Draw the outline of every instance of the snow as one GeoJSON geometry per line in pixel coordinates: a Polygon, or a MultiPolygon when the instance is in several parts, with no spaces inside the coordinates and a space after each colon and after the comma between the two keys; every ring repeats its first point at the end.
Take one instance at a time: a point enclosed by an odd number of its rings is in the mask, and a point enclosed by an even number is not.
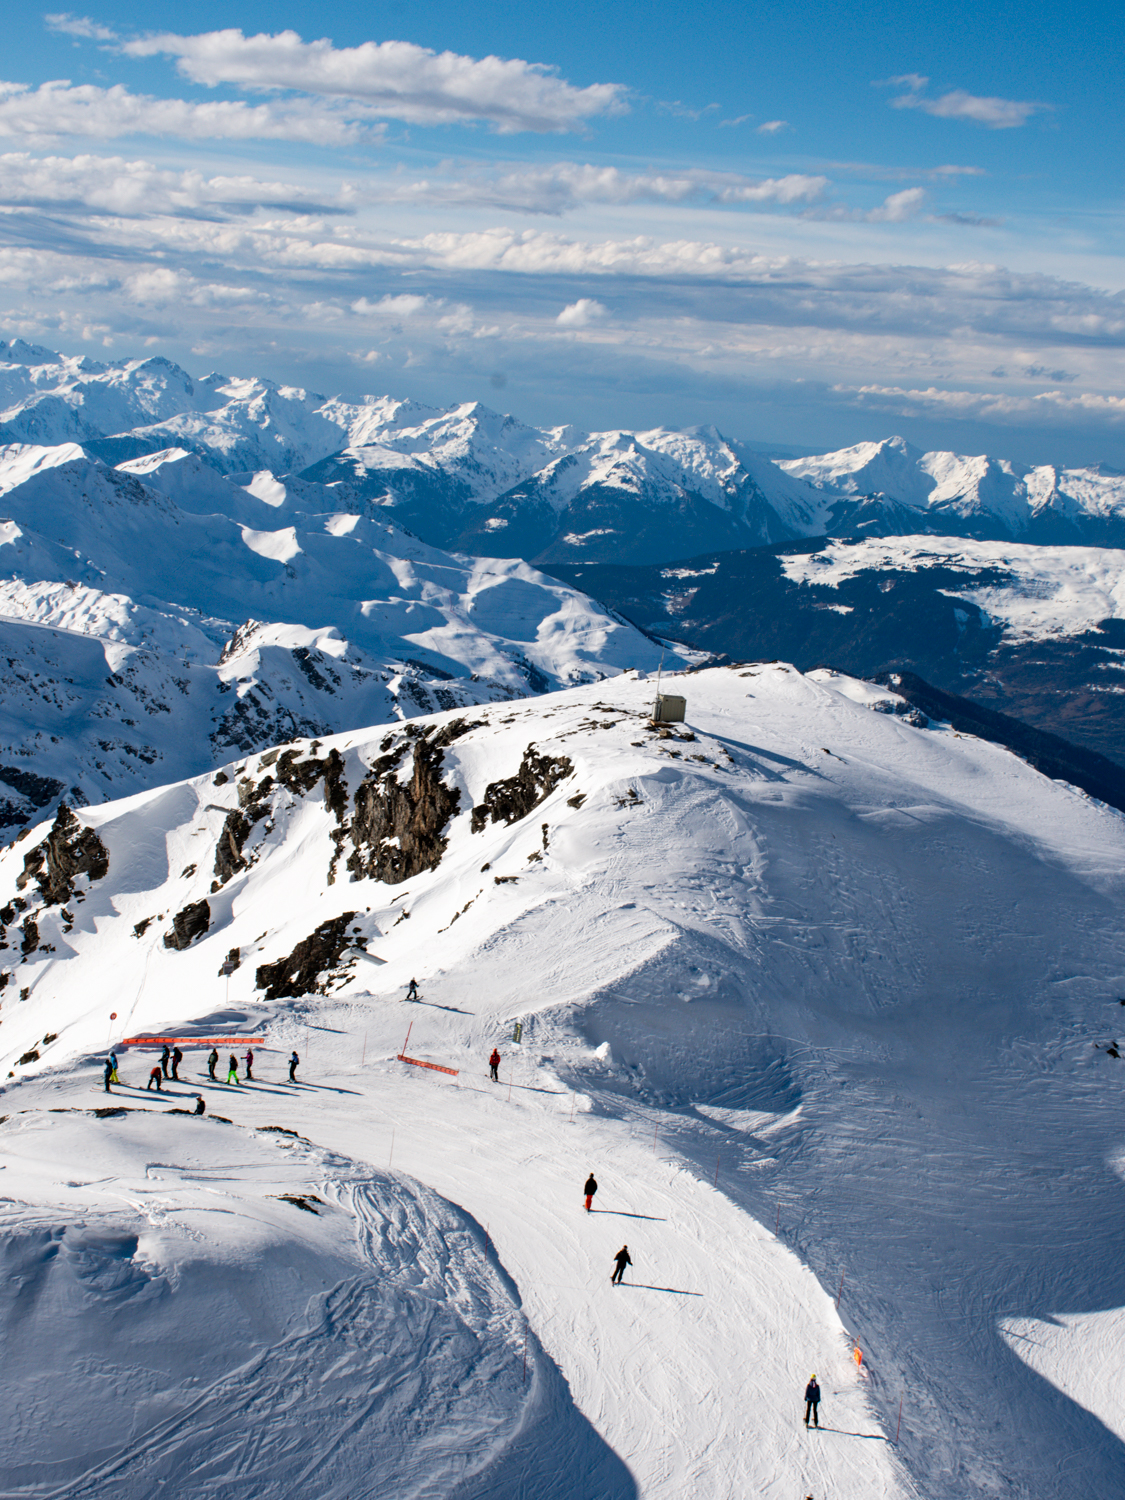
{"type": "MultiPolygon", "coordinates": [[[[374,1450],[410,1456],[383,1404],[366,1397],[423,1367],[434,1380],[462,1381],[440,1320],[460,1315],[465,1339],[503,1372],[472,1384],[448,1419],[491,1434],[487,1475],[459,1490],[440,1475],[426,1494],[645,1496],[1064,1497],[1121,1493],[1125,1470],[1111,1346],[1125,1300],[1119,1253],[1122,1065],[1103,1051],[1121,1019],[1125,819],[989,743],[870,711],[868,686],[775,664],[678,676],[689,724],[661,733],[645,726],[652,685],[629,677],[415,722],[474,725],[443,749],[442,780],[463,793],[438,865],[396,886],[328,874],[336,825],[322,794],[273,789],[243,871],[212,893],[215,843],[240,786],[277,769],[255,753],[210,776],[81,812],[109,849],[109,872],[64,907],[37,911],[39,946],[16,963],[22,915],[8,929],[0,1166],[9,1224],[71,1235],[112,1215],[158,1214],[167,1326],[179,1328],[175,1267],[194,1265],[222,1293],[232,1240],[268,1289],[321,1237],[325,1277],[395,1279],[382,1259],[370,1273],[354,1188],[422,1244],[435,1333],[386,1343],[374,1364],[362,1329],[342,1364],[326,1327],[313,1328],[312,1369],[333,1371],[328,1401],[310,1380],[303,1448],[346,1455],[358,1409],[374,1450]],[[264,1035],[254,1087],[207,1084],[200,1049],[189,1046],[175,1102],[142,1092],[152,1050],[122,1051],[119,1121],[48,1112],[101,1104],[99,1056],[110,1038],[186,1033],[264,1035]],[[254,972],[345,911],[357,942],[318,993],[266,1004],[254,972]],[[528,746],[573,768],[524,818],[469,826],[489,784],[515,773],[528,746]],[[211,928],[183,952],[162,944],[176,911],[208,899],[211,928]],[[814,1369],[825,1392],[820,1433],[804,1433],[801,1392],[814,1369]],[[201,1090],[230,1128],[163,1113],[201,1090]],[[268,1196],[289,1189],[325,1198],[324,1224],[268,1196]],[[523,1417],[519,1309],[526,1318],[535,1421],[523,1417]],[[622,1289],[610,1288],[611,1258],[625,1241],[635,1262],[622,1289]],[[258,1125],[286,1125],[315,1145],[281,1148],[258,1125]],[[456,1079],[399,1062],[409,1025],[409,1055],[459,1070],[456,1079]],[[601,1187],[588,1218],[579,1191],[591,1168],[601,1187]],[[488,1083],[486,1058],[495,1044],[503,1056],[500,1087],[488,1083]],[[284,1060],[295,1045],[303,1060],[296,1088],[286,1082],[284,1060]],[[19,1141],[40,1131],[37,1165],[24,1165],[19,1141]],[[1044,1378],[1013,1335],[1041,1342],[1044,1378]],[[215,975],[233,945],[242,962],[228,981],[215,975]],[[423,1001],[400,1003],[412,976],[423,1001]]],[[[164,1411],[102,1407],[72,1365],[54,1383],[76,1470],[91,1476],[141,1450],[158,1455],[149,1488],[180,1485],[201,1445],[211,1457],[207,1494],[245,1489],[243,1435],[208,1445],[188,1420],[187,1363],[173,1347],[163,1377],[164,1411]]],[[[262,1379],[251,1410],[266,1462],[285,1450],[293,1325],[259,1325],[262,1379]]],[[[348,793],[403,729],[392,724],[319,742],[342,753],[348,793]]],[[[0,898],[7,900],[43,826],[0,856],[0,898]]],[[[302,1272],[287,1300],[295,1320],[323,1288],[302,1272]]],[[[458,1430],[444,1428],[428,1451],[458,1463],[458,1430]]],[[[18,1408],[16,1376],[1,1368],[0,1411],[18,1408]]],[[[153,1254],[112,1261],[131,1285],[153,1254]]],[[[93,1249],[94,1281],[111,1284],[110,1258],[93,1249]]]]}
{"type": "Polygon", "coordinates": [[[1125,618],[1125,551],[1109,548],[1032,545],[925,536],[915,537],[866,538],[856,542],[831,541],[819,552],[808,554],[779,554],[781,565],[791,581],[834,587],[866,570],[922,571],[936,567],[967,575],[969,586],[957,589],[956,595],[978,605],[994,621],[1003,625],[1009,641],[1080,635],[1097,627],[1103,620],[1125,618]],[[969,581],[970,575],[993,571],[1001,576],[993,586],[969,581]]]}

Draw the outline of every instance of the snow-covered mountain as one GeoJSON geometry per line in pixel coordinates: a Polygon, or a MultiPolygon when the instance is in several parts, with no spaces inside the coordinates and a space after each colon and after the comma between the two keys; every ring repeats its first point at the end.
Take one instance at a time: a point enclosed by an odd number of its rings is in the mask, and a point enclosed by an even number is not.
{"type": "Polygon", "coordinates": [[[907,669],[946,690],[978,701],[1125,765],[1125,551],[1105,548],[1024,544],[941,537],[897,536],[850,541],[825,539],[750,551],[716,552],[672,566],[552,565],[557,576],[605,602],[653,633],[690,642],[703,650],[737,659],[784,657],[804,670],[827,663],[863,677],[907,669]]]}
{"type": "Polygon", "coordinates": [[[0,648],[7,669],[0,681],[0,828],[10,829],[59,801],[96,802],[203,770],[236,750],[247,752],[299,734],[316,735],[434,709],[509,699],[660,662],[660,647],[623,620],[519,560],[477,559],[443,553],[381,518],[334,508],[335,493],[311,482],[277,480],[264,471],[239,486],[184,449],[173,449],[111,467],[75,443],[47,447],[13,443],[0,452],[0,648]]]}
{"type": "Polygon", "coordinates": [[[1125,817],[994,746],[917,716],[888,688],[777,664],[681,676],[688,724],[650,727],[651,684],[628,675],[537,699],[475,707],[237,757],[217,772],[40,824],[0,856],[4,956],[0,1175],[7,1275],[0,1297],[0,1422],[10,1495],[283,1497],[408,1495],[681,1500],[687,1495],[1079,1500],[1125,1491],[1125,1405],[1121,1392],[1122,992],[1125,817]],[[186,1037],[179,1081],[145,1090],[159,1047],[123,1038],[186,1037]],[[254,1080],[225,1085],[227,1056],[253,1037],[254,1080]],[[804,1430],[802,1391],[815,1370],[823,1393],[820,1431],[804,1430]],[[122,1085],[103,1094],[101,1056],[116,1044],[122,1085]],[[633,1261],[621,1288],[608,1283],[622,1241],[633,1261]],[[220,1082],[206,1077],[212,1039],[222,1044],[220,1082]],[[600,1187],[587,1216],[580,1189],[592,1168],[600,1187]],[[422,1003],[400,1003],[413,977],[422,1003]]]}
{"type": "Polygon", "coordinates": [[[536,428],[472,402],[442,410],[388,396],[349,402],[258,378],[212,374],[196,380],[162,357],[106,362],[70,358],[17,341],[0,344],[0,441],[53,446],[75,441],[114,466],[167,449],[185,449],[222,475],[283,477],[292,490],[303,480],[331,489],[336,507],[367,513],[378,507],[433,545],[493,556],[514,555],[542,563],[609,562],[666,563],[711,550],[741,548],[822,535],[943,534],[1034,542],[1125,546],[1125,476],[1108,471],[1020,465],[1004,458],[921,452],[897,437],[815,457],[774,462],[710,429],[586,433],[572,427],[536,428]]]}
{"type": "Polygon", "coordinates": [[[840,536],[930,533],[976,538],[1119,547],[1125,544],[1125,474],[1096,468],[1067,469],[1049,465],[1029,466],[985,455],[968,456],[947,452],[922,452],[898,436],[813,457],[779,461],[780,468],[832,499],[826,532],[840,536]]]}

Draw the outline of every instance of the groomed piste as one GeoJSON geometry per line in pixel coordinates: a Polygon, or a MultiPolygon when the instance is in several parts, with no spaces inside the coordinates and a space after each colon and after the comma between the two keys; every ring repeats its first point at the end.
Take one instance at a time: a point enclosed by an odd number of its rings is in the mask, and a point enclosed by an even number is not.
{"type": "Polygon", "coordinates": [[[1112,1337],[1125,1299],[1120,1243],[1122,1133],[1125,946],[1119,923],[1125,856],[1123,816],[992,745],[913,718],[886,688],[772,662],[678,674],[663,685],[688,699],[685,725],[649,724],[655,683],[632,674],[530,701],[472,707],[253,754],[209,775],[42,823],[0,856],[2,950],[0,1181],[4,1259],[0,1496],[403,1496],[766,1497],[1078,1500],[1125,1490],[1125,1406],[1112,1337]],[[257,1036],[252,1081],[210,1083],[206,1055],[257,1036]],[[181,1037],[180,1080],[144,1091],[161,1049],[122,1038],[181,1037]],[[823,1393],[819,1430],[805,1431],[803,1391],[814,1370],[823,1393]],[[121,1081],[106,1097],[101,1064],[114,1045],[121,1081]],[[632,1259],[620,1288],[609,1283],[622,1244],[632,1259]],[[600,1188],[587,1215],[581,1191],[592,1169],[600,1188]]]}

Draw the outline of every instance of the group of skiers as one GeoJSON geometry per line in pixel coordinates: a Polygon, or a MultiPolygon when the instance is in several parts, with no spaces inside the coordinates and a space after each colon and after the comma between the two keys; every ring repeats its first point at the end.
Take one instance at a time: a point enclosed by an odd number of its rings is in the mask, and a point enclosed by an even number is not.
{"type": "MultiPolygon", "coordinates": [[[[179,1081],[178,1068],[183,1059],[183,1053],[178,1046],[173,1049],[165,1044],[159,1062],[150,1071],[145,1091],[150,1091],[154,1086],[161,1093],[163,1081],[179,1081]]],[[[112,1092],[111,1085],[120,1083],[116,1053],[111,1052],[104,1062],[104,1088],[107,1093],[112,1092]]],[[[226,1083],[241,1085],[238,1070],[238,1057],[230,1053],[226,1083]]],[[[215,1071],[220,1059],[218,1051],[213,1047],[207,1059],[209,1080],[214,1083],[218,1082],[215,1071]]],[[[243,1059],[246,1079],[253,1082],[254,1051],[249,1047],[243,1059]]],[[[296,1071],[301,1059],[294,1050],[288,1061],[288,1077],[290,1082],[296,1082],[296,1071]]],[[[199,1102],[195,1113],[203,1114],[202,1096],[196,1096],[199,1102]]]]}
{"type": "MultiPolygon", "coordinates": [[[[804,1421],[807,1430],[811,1421],[815,1428],[819,1428],[819,1404],[822,1397],[816,1374],[813,1373],[805,1391],[806,1407],[804,1421]]],[[[613,1257],[615,1268],[611,1277],[611,1284],[618,1285],[622,1283],[626,1266],[633,1265],[627,1243],[613,1257]]],[[[583,1187],[584,1206],[587,1213],[592,1212],[592,1205],[594,1197],[598,1191],[598,1183],[591,1170],[583,1187]]]]}

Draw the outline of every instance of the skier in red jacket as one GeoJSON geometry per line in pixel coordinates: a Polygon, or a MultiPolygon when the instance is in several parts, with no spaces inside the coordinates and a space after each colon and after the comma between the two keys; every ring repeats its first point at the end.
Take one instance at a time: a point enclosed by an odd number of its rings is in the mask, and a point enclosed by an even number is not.
{"type": "Polygon", "coordinates": [[[501,1056],[495,1047],[489,1059],[490,1073],[492,1081],[498,1081],[498,1070],[501,1060],[501,1056]]]}

